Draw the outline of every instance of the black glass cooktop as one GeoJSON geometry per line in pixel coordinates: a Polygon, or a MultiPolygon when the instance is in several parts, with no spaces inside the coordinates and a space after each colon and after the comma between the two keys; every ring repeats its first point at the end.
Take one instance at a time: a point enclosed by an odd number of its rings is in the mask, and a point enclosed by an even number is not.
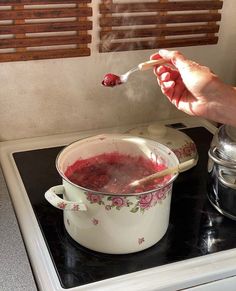
{"type": "Polygon", "coordinates": [[[169,229],[163,239],[154,246],[141,252],[127,255],[111,255],[94,252],[81,246],[71,239],[64,228],[61,210],[56,209],[45,200],[44,193],[52,186],[61,184],[61,179],[55,168],[55,158],[62,147],[49,148],[15,153],[14,158],[44,237],[60,281],[63,288],[70,288],[145,269],[229,249],[236,247],[236,223],[224,217],[215,210],[208,201],[206,193],[208,151],[212,136],[205,128],[198,128],[186,129],[182,130],[191,137],[196,144],[199,155],[199,161],[197,166],[179,175],[178,179],[174,182],[169,229]]]}

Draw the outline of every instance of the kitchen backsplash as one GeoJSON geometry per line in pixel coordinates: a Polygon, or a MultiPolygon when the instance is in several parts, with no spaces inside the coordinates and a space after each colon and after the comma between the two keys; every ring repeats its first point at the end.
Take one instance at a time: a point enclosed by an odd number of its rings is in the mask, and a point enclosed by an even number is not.
{"type": "Polygon", "coordinates": [[[101,28],[100,35],[100,42],[99,51],[103,52],[124,51],[146,49],[151,49],[176,47],[195,46],[211,44],[216,44],[218,41],[218,33],[220,25],[221,15],[221,11],[223,4],[223,0],[211,1],[171,1],[167,0],[161,1],[148,1],[143,0],[137,1],[128,0],[124,1],[114,0],[101,0],[99,7],[100,16],[99,23],[101,28]]]}
{"type": "MultiPolygon", "coordinates": [[[[94,20],[92,34],[91,55],[88,57],[20,62],[0,63],[0,140],[7,140],[47,135],[91,129],[100,128],[155,121],[184,115],[175,109],[162,94],[157,83],[152,71],[138,72],[132,76],[127,84],[113,88],[107,88],[100,85],[104,75],[110,72],[118,74],[125,72],[140,62],[146,61],[155,50],[147,50],[107,53],[98,53],[99,37],[99,25],[94,20]]],[[[234,57],[234,50],[236,43],[236,28],[235,17],[236,1],[225,1],[222,12],[222,20],[220,32],[220,39],[217,45],[211,45],[182,48],[178,48],[190,58],[209,66],[227,82],[235,82],[236,69],[234,57]]],[[[93,5],[98,5],[97,1],[93,1],[93,5]]]]}
{"type": "Polygon", "coordinates": [[[90,49],[87,45],[91,43],[91,35],[87,32],[92,30],[92,22],[91,18],[94,10],[89,5],[93,0],[5,0],[0,2],[0,62],[19,61],[60,58],[90,56],[90,49]]]}
{"type": "Polygon", "coordinates": [[[91,52],[89,45],[97,38],[91,38],[91,33],[96,27],[92,24],[97,21],[100,28],[98,35],[100,40],[98,48],[99,52],[108,52],[177,47],[195,46],[213,44],[217,44],[221,18],[221,11],[223,4],[223,0],[201,1],[165,1],[129,0],[102,0],[98,1],[86,0],[5,0],[0,2],[0,62],[20,61],[89,56],[91,52]]]}

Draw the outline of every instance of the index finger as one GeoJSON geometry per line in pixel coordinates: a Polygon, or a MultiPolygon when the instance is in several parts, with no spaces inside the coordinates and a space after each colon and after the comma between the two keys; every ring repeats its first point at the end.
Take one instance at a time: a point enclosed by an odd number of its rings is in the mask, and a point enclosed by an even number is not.
{"type": "Polygon", "coordinates": [[[168,59],[162,57],[159,53],[155,53],[156,54],[152,54],[150,57],[150,60],[154,60],[165,59],[167,64],[169,64],[173,65],[171,61],[168,59]]]}
{"type": "Polygon", "coordinates": [[[150,57],[150,60],[157,60],[162,59],[162,58],[159,53],[154,53],[156,54],[152,54],[150,57]]]}

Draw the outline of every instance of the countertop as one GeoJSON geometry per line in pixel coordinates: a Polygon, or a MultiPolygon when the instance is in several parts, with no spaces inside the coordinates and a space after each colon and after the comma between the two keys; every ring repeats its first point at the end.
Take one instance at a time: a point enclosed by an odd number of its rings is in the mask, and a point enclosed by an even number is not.
{"type": "Polygon", "coordinates": [[[19,228],[11,201],[4,178],[1,168],[0,169],[0,290],[3,291],[24,291],[32,291],[37,290],[36,284],[33,275],[24,244],[19,228]]]}

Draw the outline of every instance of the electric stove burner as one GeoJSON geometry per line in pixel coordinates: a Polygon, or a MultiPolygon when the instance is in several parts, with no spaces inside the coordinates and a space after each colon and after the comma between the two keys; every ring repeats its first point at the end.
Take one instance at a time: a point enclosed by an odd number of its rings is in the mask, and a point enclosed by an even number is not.
{"type": "Polygon", "coordinates": [[[236,247],[236,223],[220,215],[208,202],[206,193],[208,149],[213,135],[203,127],[182,130],[192,138],[196,145],[199,155],[199,160],[197,166],[188,171],[181,173],[174,183],[169,228],[163,239],[154,246],[141,252],[127,255],[111,255],[94,252],[79,245],[67,234],[63,224],[63,212],[51,206],[44,198],[45,191],[50,187],[61,183],[61,178],[58,174],[55,167],[55,159],[62,146],[14,153],[13,156],[39,224],[60,281],[63,288],[70,288],[87,284],[118,276],[196,257],[236,247]]]}

